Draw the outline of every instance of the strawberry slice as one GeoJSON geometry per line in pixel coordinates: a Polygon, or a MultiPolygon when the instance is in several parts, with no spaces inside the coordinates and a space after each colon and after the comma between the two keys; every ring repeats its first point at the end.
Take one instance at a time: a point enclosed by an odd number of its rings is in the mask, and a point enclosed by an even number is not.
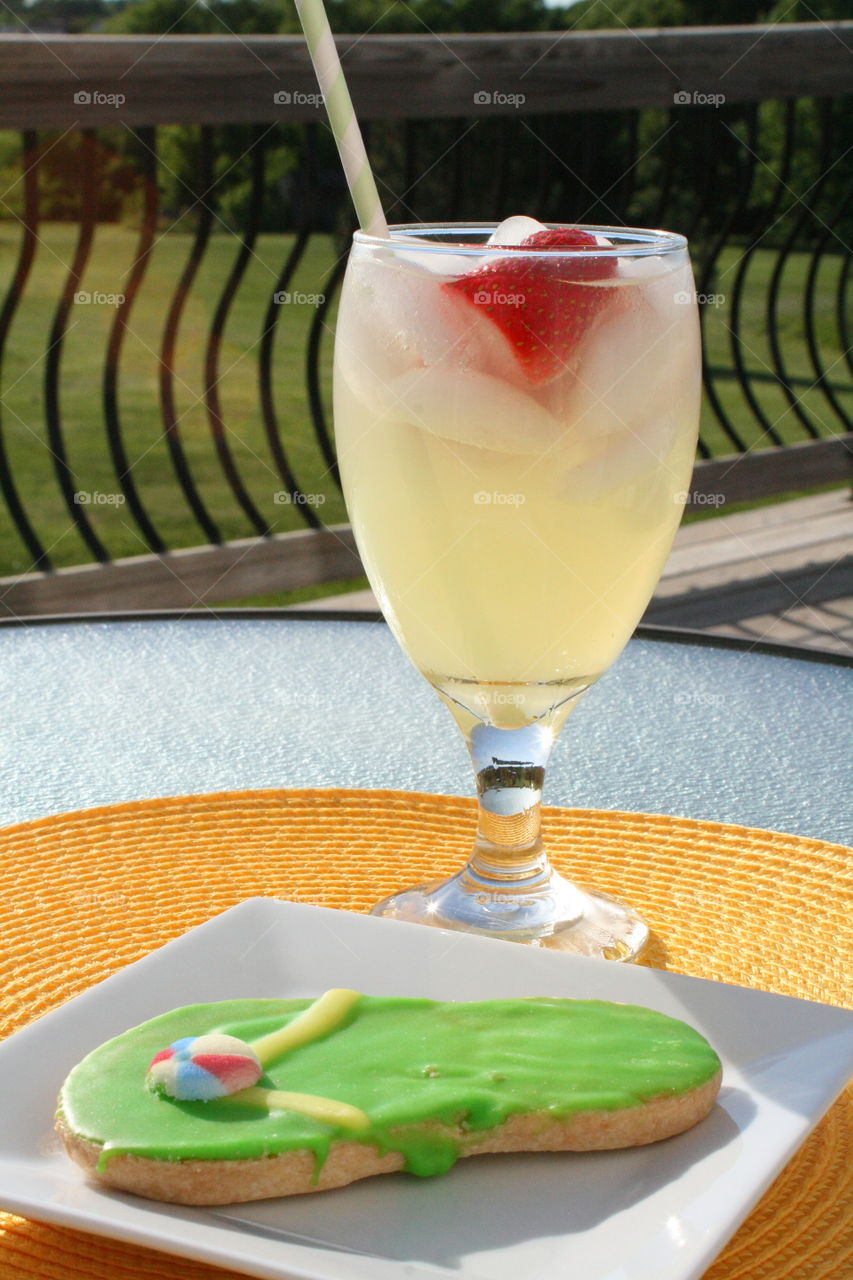
{"type": "Polygon", "coordinates": [[[584,284],[616,276],[617,259],[603,255],[593,235],[576,227],[565,227],[534,232],[517,246],[503,246],[494,260],[442,287],[460,294],[490,318],[509,342],[528,382],[537,387],[548,383],[564,372],[578,343],[604,309],[613,304],[617,290],[584,284]],[[545,254],[540,258],[521,257],[513,261],[512,254],[514,249],[589,249],[589,256],[579,254],[569,258],[545,254]]]}

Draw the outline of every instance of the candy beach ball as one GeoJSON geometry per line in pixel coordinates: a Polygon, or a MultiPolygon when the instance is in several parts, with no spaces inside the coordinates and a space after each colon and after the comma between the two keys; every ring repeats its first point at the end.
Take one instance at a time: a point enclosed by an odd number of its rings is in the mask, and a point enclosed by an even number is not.
{"type": "Polygon", "coordinates": [[[263,1067],[251,1046],[237,1037],[224,1034],[214,1033],[180,1039],[155,1055],[147,1069],[146,1080],[149,1087],[178,1101],[208,1101],[228,1096],[255,1085],[263,1073],[263,1067]]]}

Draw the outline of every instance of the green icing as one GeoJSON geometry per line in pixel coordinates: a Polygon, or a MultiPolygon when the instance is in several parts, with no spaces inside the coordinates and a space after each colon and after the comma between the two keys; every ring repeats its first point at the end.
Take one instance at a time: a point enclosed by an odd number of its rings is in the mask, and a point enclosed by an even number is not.
{"type": "Polygon", "coordinates": [[[495,1000],[477,1003],[441,1003],[420,999],[361,996],[347,1022],[331,1034],[295,1049],[270,1066],[261,1083],[267,1087],[323,1095],[358,1107],[370,1116],[371,1129],[356,1133],[293,1113],[256,1110],[225,1100],[192,1103],[161,1099],[145,1086],[145,1072],[154,1054],[178,1038],[220,1031],[251,1041],[288,1023],[312,1003],[308,1000],[239,1000],[191,1006],[164,1014],[111,1040],[88,1055],[70,1074],[62,1089],[59,1108],[70,1130],[102,1146],[101,1164],[119,1152],[163,1160],[251,1158],[299,1149],[312,1150],[319,1171],[333,1140],[362,1141],[384,1152],[401,1151],[407,1170],[422,1177],[446,1172],[458,1158],[457,1146],[445,1136],[420,1128],[428,1119],[474,1131],[490,1130],[518,1112],[548,1112],[559,1118],[590,1109],[614,1110],[702,1085],[716,1073],[720,1061],[705,1039],[684,1023],[639,1006],[565,999],[495,1000]]]}

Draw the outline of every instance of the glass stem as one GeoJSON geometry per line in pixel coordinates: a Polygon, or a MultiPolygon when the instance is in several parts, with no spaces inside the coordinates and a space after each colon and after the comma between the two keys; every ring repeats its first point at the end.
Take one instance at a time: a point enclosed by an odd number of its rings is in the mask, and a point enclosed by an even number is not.
{"type": "Polygon", "coordinates": [[[467,741],[475,773],[478,801],[478,823],[475,847],[465,874],[470,890],[499,894],[528,893],[547,882],[551,872],[540,835],[541,800],[545,769],[554,741],[553,731],[541,725],[531,725],[514,729],[501,729],[478,723],[470,731],[467,741]]]}

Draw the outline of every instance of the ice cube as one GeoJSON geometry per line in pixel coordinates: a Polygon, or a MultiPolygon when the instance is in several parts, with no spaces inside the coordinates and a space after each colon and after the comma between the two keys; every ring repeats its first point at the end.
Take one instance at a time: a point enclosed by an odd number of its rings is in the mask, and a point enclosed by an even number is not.
{"type": "Polygon", "coordinates": [[[482,308],[473,307],[461,293],[443,288],[443,280],[392,260],[386,263],[366,262],[354,263],[347,276],[345,302],[339,315],[337,340],[338,360],[354,392],[377,412],[387,400],[382,386],[405,372],[435,366],[445,369],[473,370],[520,382],[523,376],[505,337],[482,308]]]}
{"type": "Polygon", "coordinates": [[[668,326],[653,327],[643,322],[643,317],[629,310],[604,323],[592,337],[588,348],[577,369],[572,404],[573,420],[596,435],[625,432],[644,432],[652,422],[666,421],[673,383],[681,381],[680,367],[683,361],[683,344],[679,342],[675,320],[668,326]]]}
{"type": "Polygon", "coordinates": [[[541,405],[513,385],[484,373],[451,367],[433,367],[409,372],[393,380],[387,388],[388,395],[383,416],[413,424],[437,436],[460,443],[499,452],[538,456],[553,446],[564,429],[541,405]]]}
{"type": "Polygon", "coordinates": [[[637,285],[641,287],[643,300],[665,318],[671,311],[672,306],[680,303],[689,304],[694,297],[692,273],[686,252],[677,252],[667,256],[655,255],[620,258],[616,285],[637,285]]]}
{"type": "Polygon", "coordinates": [[[648,280],[664,275],[673,268],[662,255],[641,255],[637,256],[624,256],[618,260],[618,275],[621,280],[631,281],[648,280]]]}
{"type": "Polygon", "coordinates": [[[691,281],[689,264],[683,261],[674,267],[659,257],[620,262],[620,274],[625,267],[632,285],[613,290],[613,304],[604,308],[578,348],[571,372],[551,389],[544,403],[555,415],[568,417],[578,431],[595,437],[625,431],[643,434],[652,429],[651,423],[668,421],[673,388],[680,387],[691,375],[690,368],[695,356],[695,318],[691,308],[677,305],[679,298],[687,296],[691,281]]]}
{"type": "Polygon", "coordinates": [[[544,225],[532,218],[522,215],[515,215],[507,218],[502,221],[488,239],[487,244],[492,245],[519,245],[531,235],[546,229],[544,225]]]}
{"type": "MultiPolygon", "coordinates": [[[[515,215],[503,220],[488,239],[487,244],[502,246],[520,245],[533,234],[547,230],[545,224],[525,215],[515,215]]],[[[593,238],[597,245],[607,248],[613,247],[613,242],[601,234],[593,233],[593,238]]]]}
{"type": "Polygon", "coordinates": [[[579,486],[588,498],[667,463],[680,435],[696,415],[701,355],[694,317],[690,310],[669,304],[665,317],[651,309],[644,292],[595,330],[584,344],[573,381],[565,393],[564,411],[570,427],[566,437],[576,451],[563,454],[567,466],[564,484],[576,492],[579,486]]]}
{"type": "Polygon", "coordinates": [[[679,424],[688,420],[695,414],[695,406],[687,402],[692,398],[686,391],[674,400],[672,413],[666,418],[647,423],[646,431],[601,437],[585,450],[581,448],[573,458],[570,453],[565,460],[570,464],[559,474],[558,493],[573,500],[593,503],[621,488],[630,488],[632,505],[638,504],[638,494],[651,512],[659,508],[661,499],[674,488],[681,491],[687,484],[695,448],[695,438],[679,428],[679,424]]]}
{"type": "Polygon", "coordinates": [[[377,260],[387,264],[402,263],[414,270],[433,276],[440,276],[445,279],[454,278],[472,269],[479,260],[479,255],[455,253],[448,251],[443,251],[439,242],[424,239],[418,242],[416,237],[411,237],[412,249],[404,248],[409,240],[394,240],[395,248],[377,256],[377,260]],[[428,248],[416,247],[418,243],[428,248]]]}
{"type": "Polygon", "coordinates": [[[448,245],[444,251],[440,242],[414,236],[408,237],[395,237],[389,244],[387,256],[379,250],[379,260],[402,262],[415,269],[450,279],[475,269],[481,261],[486,246],[519,245],[532,234],[546,229],[543,224],[532,218],[522,215],[515,215],[503,220],[482,246],[471,244],[467,253],[453,253],[448,245]],[[426,251],[422,246],[431,246],[426,251]],[[483,252],[471,252],[479,249],[483,252]]]}

